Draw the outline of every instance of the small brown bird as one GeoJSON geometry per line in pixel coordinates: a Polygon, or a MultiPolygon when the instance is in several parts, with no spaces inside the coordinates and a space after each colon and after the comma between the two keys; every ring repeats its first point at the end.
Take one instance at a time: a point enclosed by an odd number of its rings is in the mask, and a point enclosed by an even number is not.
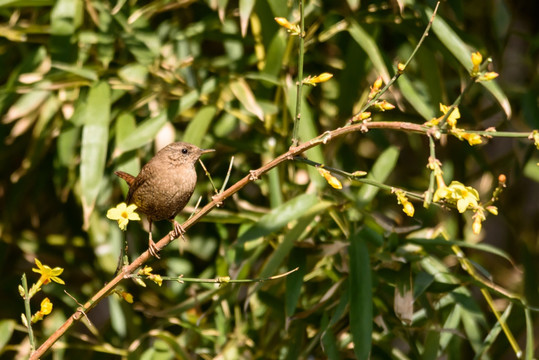
{"type": "Polygon", "coordinates": [[[136,177],[121,171],[116,171],[115,174],[126,181],[129,186],[126,202],[137,205],[137,210],[146,215],[149,222],[149,253],[159,259],[158,250],[152,239],[152,222],[168,219],[174,224],[174,238],[185,233],[181,226],[174,218],[185,206],[194,192],[197,180],[195,164],[202,154],[216,151],[212,149],[201,149],[194,145],[182,142],[175,142],[162,149],[144,166],[136,177]]]}

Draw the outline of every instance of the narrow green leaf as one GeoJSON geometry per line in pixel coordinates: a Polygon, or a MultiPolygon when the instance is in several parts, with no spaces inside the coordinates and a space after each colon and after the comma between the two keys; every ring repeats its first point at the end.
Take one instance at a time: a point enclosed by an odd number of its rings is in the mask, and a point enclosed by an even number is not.
{"type": "Polygon", "coordinates": [[[313,206],[319,202],[318,197],[314,194],[302,194],[292,199],[280,206],[274,209],[269,213],[261,217],[259,221],[253,225],[243,233],[237,241],[237,247],[242,247],[248,242],[270,234],[280,229],[290,222],[297,219],[307,213],[313,206]]]}
{"type": "MultiPolygon", "coordinates": [[[[391,146],[380,155],[367,176],[367,179],[374,180],[381,182],[385,181],[393,170],[396,164],[400,152],[397,147],[391,146]]],[[[378,192],[380,188],[370,185],[363,185],[360,189],[358,195],[360,206],[364,206],[372,201],[378,192]]]]}
{"type": "Polygon", "coordinates": [[[55,62],[51,64],[52,67],[81,77],[93,81],[98,81],[98,75],[96,71],[91,69],[86,68],[75,65],[66,64],[58,62],[55,62]]]}
{"type": "Polygon", "coordinates": [[[105,82],[98,82],[89,91],[82,135],[80,175],[83,210],[84,214],[84,228],[87,229],[89,224],[89,218],[94,206],[97,197],[104,171],[107,151],[109,123],[110,119],[110,90],[109,85],[105,82]]]}
{"type": "Polygon", "coordinates": [[[36,110],[46,101],[50,94],[50,91],[46,90],[33,90],[28,93],[24,94],[18,98],[16,102],[10,107],[6,115],[3,117],[2,122],[6,124],[27,115],[36,110]]]}
{"type": "Polygon", "coordinates": [[[383,59],[382,53],[379,48],[376,42],[370,34],[366,31],[363,28],[358,22],[351,18],[348,19],[349,25],[348,30],[353,39],[357,42],[360,47],[365,51],[373,64],[374,67],[385,83],[388,83],[391,77],[388,70],[386,65],[383,59]]]}
{"type": "MultiPolygon", "coordinates": [[[[484,354],[488,351],[497,338],[500,333],[501,333],[502,329],[500,322],[496,322],[487,335],[484,339],[481,349],[478,351],[476,353],[474,360],[479,360],[484,358],[484,354]]],[[[509,302],[507,307],[501,316],[502,322],[506,322],[512,310],[513,304],[512,302],[509,302]]]]}
{"type": "Polygon", "coordinates": [[[450,342],[453,338],[458,336],[458,327],[461,320],[462,314],[461,310],[462,310],[461,306],[455,303],[452,309],[444,324],[443,329],[444,330],[440,336],[440,348],[442,352],[445,352],[450,342]]]}
{"type": "Polygon", "coordinates": [[[264,114],[262,109],[257,102],[255,97],[247,82],[243,78],[239,78],[229,83],[230,88],[234,95],[246,109],[248,111],[254,115],[263,122],[264,119],[264,114]]]}
{"type": "Polygon", "coordinates": [[[289,318],[294,315],[301,292],[304,281],[302,280],[307,272],[306,261],[306,253],[297,248],[292,251],[290,255],[289,264],[289,270],[296,268],[298,268],[298,270],[290,274],[286,278],[285,307],[286,318],[289,318]]]}
{"type": "Polygon", "coordinates": [[[403,95],[406,99],[419,114],[426,120],[431,120],[434,116],[434,111],[431,105],[427,100],[417,92],[410,81],[405,74],[402,74],[397,81],[403,95]]]}
{"type": "Polygon", "coordinates": [[[126,314],[121,307],[120,301],[124,300],[119,300],[118,296],[110,296],[108,300],[110,315],[111,326],[114,330],[121,338],[125,337],[127,332],[126,317],[125,319],[126,314]]]}
{"type": "Polygon", "coordinates": [[[338,347],[335,336],[332,329],[328,327],[329,318],[327,313],[324,313],[322,319],[321,328],[327,328],[321,336],[321,344],[322,342],[324,352],[329,360],[339,360],[340,358],[338,347]]]}
{"type": "Polygon", "coordinates": [[[167,121],[167,116],[165,111],[163,111],[154,117],[146,120],[141,123],[133,132],[118,142],[118,149],[123,152],[135,149],[140,147],[148,143],[153,140],[160,129],[164,126],[167,121]]]}
{"type": "Polygon", "coordinates": [[[268,0],[268,3],[272,11],[272,16],[275,17],[284,17],[288,14],[289,6],[287,0],[268,0]]]}
{"type": "Polygon", "coordinates": [[[202,141],[207,132],[210,124],[214,118],[217,112],[217,108],[211,104],[200,109],[195,116],[189,123],[186,129],[182,140],[193,144],[198,146],[202,146],[202,141]]]}
{"type": "Polygon", "coordinates": [[[471,243],[460,240],[445,239],[442,237],[433,239],[417,238],[407,238],[406,241],[412,243],[421,245],[426,248],[431,248],[437,246],[442,246],[450,248],[451,246],[456,245],[461,247],[474,249],[499,256],[503,258],[512,264],[514,264],[513,260],[508,253],[494,246],[488,244],[480,243],[471,243]]]}
{"type": "Polygon", "coordinates": [[[293,247],[295,242],[299,240],[304,231],[314,218],[316,214],[310,214],[307,216],[300,218],[295,226],[289,231],[285,235],[283,240],[271,255],[261,271],[259,277],[264,278],[274,275],[281,264],[289,254],[293,247]]]}
{"type": "Polygon", "coordinates": [[[82,0],[57,0],[51,12],[51,34],[68,36],[73,34],[81,23],[82,15],[82,0]]]}
{"type": "Polygon", "coordinates": [[[534,343],[534,326],[533,319],[531,315],[531,310],[527,308],[524,308],[526,323],[526,352],[525,354],[526,360],[530,360],[534,359],[534,354],[536,347],[534,343]]]}
{"type": "Polygon", "coordinates": [[[125,66],[118,70],[118,75],[121,79],[127,83],[137,85],[142,87],[146,86],[146,84],[149,72],[148,67],[144,65],[137,63],[132,63],[125,66]]]}
{"type": "Polygon", "coordinates": [[[421,358],[423,360],[435,360],[437,359],[440,337],[440,331],[428,331],[427,334],[423,351],[421,358]]]}
{"type": "Polygon", "coordinates": [[[354,351],[356,358],[360,360],[369,359],[372,344],[373,318],[372,283],[370,259],[367,246],[363,234],[363,229],[353,234],[350,240],[349,254],[350,260],[350,272],[349,276],[350,296],[350,325],[354,346],[354,351]]]}
{"type": "MultiPolygon", "coordinates": [[[[472,69],[471,54],[473,51],[442,18],[438,13],[432,25],[432,30],[444,45],[455,57],[468,72],[472,69]]],[[[512,112],[508,98],[503,93],[500,87],[494,81],[489,81],[485,82],[480,82],[497,100],[505,112],[507,117],[511,118],[512,112]]],[[[433,13],[433,10],[429,8],[425,8],[425,13],[429,20],[433,13]]]]}
{"type": "Polygon", "coordinates": [[[240,17],[241,33],[244,38],[247,32],[247,28],[249,23],[249,19],[255,3],[255,0],[239,0],[239,13],[240,17]]]}
{"type": "Polygon", "coordinates": [[[13,333],[16,324],[15,321],[11,320],[1,320],[0,323],[0,353],[2,353],[4,348],[9,342],[13,333]]]}

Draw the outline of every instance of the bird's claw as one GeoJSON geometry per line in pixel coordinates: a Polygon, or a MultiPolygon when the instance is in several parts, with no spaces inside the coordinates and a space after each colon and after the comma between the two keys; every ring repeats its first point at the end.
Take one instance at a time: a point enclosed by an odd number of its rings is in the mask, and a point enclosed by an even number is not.
{"type": "Polygon", "coordinates": [[[160,259],[159,253],[159,249],[157,247],[155,243],[150,236],[149,239],[149,244],[148,251],[150,254],[152,256],[158,259],[160,259]]]}
{"type": "Polygon", "coordinates": [[[185,241],[184,233],[186,232],[181,225],[181,224],[176,221],[174,221],[173,224],[173,231],[171,231],[169,235],[170,235],[171,240],[180,237],[185,241]]]}

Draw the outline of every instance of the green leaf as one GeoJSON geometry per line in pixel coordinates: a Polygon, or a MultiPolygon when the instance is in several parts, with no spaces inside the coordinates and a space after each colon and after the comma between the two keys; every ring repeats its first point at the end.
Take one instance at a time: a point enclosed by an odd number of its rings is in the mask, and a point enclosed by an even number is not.
{"type": "MultiPolygon", "coordinates": [[[[400,152],[396,146],[392,146],[387,149],[379,156],[366,178],[370,180],[374,180],[383,183],[388,177],[393,170],[397,162],[400,152]]],[[[358,195],[359,205],[363,206],[371,202],[379,191],[379,188],[371,185],[363,185],[360,189],[358,195]]]]}
{"type": "Polygon", "coordinates": [[[234,95],[246,109],[248,111],[254,115],[260,120],[263,121],[264,119],[264,114],[262,109],[257,102],[255,97],[247,82],[243,78],[239,78],[229,83],[229,85],[231,90],[234,95]]]}
{"type": "Polygon", "coordinates": [[[107,152],[109,123],[110,119],[110,90],[109,85],[105,82],[100,82],[93,85],[88,94],[85,118],[82,134],[80,173],[81,189],[81,200],[83,205],[84,219],[84,228],[87,229],[89,225],[89,218],[94,206],[100,187],[104,171],[107,152]]]}
{"type": "Polygon", "coordinates": [[[0,354],[3,353],[4,348],[9,342],[13,333],[16,324],[15,321],[11,320],[1,320],[0,323],[0,354]]]}
{"type": "Polygon", "coordinates": [[[349,24],[348,30],[353,39],[357,42],[360,47],[365,51],[372,62],[374,67],[385,83],[388,83],[391,77],[382,56],[382,54],[376,42],[372,36],[368,32],[363,29],[359,23],[350,17],[348,20],[349,24]]]}
{"type": "Polygon", "coordinates": [[[369,359],[372,344],[373,320],[372,280],[370,260],[368,250],[364,236],[364,229],[353,234],[350,240],[349,254],[350,260],[350,272],[349,276],[350,296],[350,325],[354,346],[354,351],[356,358],[360,360],[369,359]]]}
{"type": "Polygon", "coordinates": [[[200,109],[195,116],[189,123],[186,129],[182,140],[186,142],[191,143],[198,146],[202,146],[202,141],[207,132],[210,124],[214,118],[217,112],[217,108],[211,104],[200,109]]]}
{"type": "Polygon", "coordinates": [[[240,17],[241,33],[243,37],[245,37],[247,32],[247,28],[249,23],[249,19],[255,3],[255,0],[239,0],[239,13],[240,17]]]}
{"type": "MultiPolygon", "coordinates": [[[[438,13],[432,25],[432,30],[444,45],[455,57],[468,72],[472,69],[471,54],[473,51],[440,16],[438,13]]],[[[493,81],[484,81],[479,83],[486,88],[496,99],[503,109],[506,114],[507,118],[511,118],[512,112],[508,98],[502,91],[498,84],[493,81]]],[[[433,10],[429,8],[425,8],[425,14],[430,19],[433,13],[433,10]]]]}
{"type": "Polygon", "coordinates": [[[268,235],[278,230],[279,230],[290,222],[297,219],[305,214],[319,201],[317,196],[314,194],[302,194],[292,199],[280,206],[274,209],[269,213],[261,217],[259,221],[253,225],[243,233],[237,241],[237,247],[244,247],[246,243],[268,235]]]}
{"type": "Polygon", "coordinates": [[[294,315],[304,282],[304,277],[307,272],[306,261],[306,253],[297,248],[292,251],[290,255],[289,264],[289,270],[296,268],[298,268],[298,270],[290,274],[286,278],[285,307],[285,313],[288,320],[293,315],[294,315]]]}
{"type": "Polygon", "coordinates": [[[421,358],[423,360],[436,360],[438,355],[439,344],[440,338],[440,331],[428,331],[425,339],[425,343],[423,351],[421,358]]]}
{"type": "Polygon", "coordinates": [[[81,77],[93,81],[98,81],[98,75],[96,71],[91,69],[86,68],[75,65],[66,64],[58,62],[55,62],[50,65],[54,68],[59,69],[64,71],[81,77]]]}
{"type": "Polygon", "coordinates": [[[153,140],[159,131],[165,124],[167,121],[167,116],[165,111],[163,111],[154,117],[146,120],[142,122],[139,126],[127,136],[121,140],[118,141],[118,149],[122,152],[124,152],[138,148],[148,143],[153,140]]]}
{"type": "Polygon", "coordinates": [[[397,81],[398,85],[407,101],[411,104],[414,109],[426,120],[430,120],[435,116],[434,111],[431,105],[426,99],[417,92],[410,81],[407,77],[406,74],[402,74],[397,81]]]}

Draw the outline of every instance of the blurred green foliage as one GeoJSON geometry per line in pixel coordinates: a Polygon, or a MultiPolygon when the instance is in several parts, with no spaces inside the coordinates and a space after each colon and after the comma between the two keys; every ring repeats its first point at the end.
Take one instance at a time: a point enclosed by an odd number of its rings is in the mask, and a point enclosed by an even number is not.
{"type": "MultiPolygon", "coordinates": [[[[471,234],[471,217],[435,206],[425,209],[417,202],[415,218],[406,217],[394,195],[371,186],[343,180],[343,190],[332,189],[314,168],[292,161],[276,168],[238,193],[188,231],[189,242],[174,241],[151,266],[161,275],[209,278],[224,276],[240,279],[266,277],[300,267],[286,278],[253,285],[216,285],[168,282],[143,288],[126,279],[121,288],[135,295],[134,305],[111,295],[87,315],[93,325],[76,324],[53,351],[56,359],[96,359],[121,357],[132,359],[210,358],[243,359],[351,358],[406,359],[514,358],[515,354],[479,289],[488,289],[527,358],[533,358],[538,317],[522,305],[538,306],[539,156],[531,141],[495,138],[476,148],[450,137],[435,147],[447,181],[457,180],[477,188],[483,201],[489,200],[499,174],[507,174],[508,186],[499,203],[499,216],[489,216],[479,237],[471,234]],[[499,292],[474,279],[460,265],[452,245],[460,245],[478,272],[499,286],[499,292]]],[[[33,259],[64,268],[65,287],[54,283],[42,291],[54,302],[54,312],[34,327],[40,343],[72,313],[93,294],[113,276],[125,235],[131,259],[146,249],[147,234],[141,225],[133,222],[125,233],[105,217],[107,209],[122,201],[127,188],[112,174],[117,169],[136,174],[160,147],[178,139],[218,151],[203,160],[218,188],[223,184],[231,157],[235,156],[229,185],[288,149],[296,105],[297,40],[273,21],[278,16],[298,22],[298,4],[292,1],[162,0],[150,1],[0,0],[0,164],[0,265],[3,273],[0,285],[0,353],[5,359],[28,350],[27,335],[19,321],[24,305],[16,290],[23,272],[34,282],[33,259]]],[[[480,130],[493,126],[505,131],[530,131],[539,128],[537,60],[539,39],[536,2],[491,0],[443,1],[429,36],[404,74],[385,96],[398,109],[373,115],[374,120],[421,122],[439,115],[438,103],[452,104],[469,77],[470,53],[477,50],[492,58],[500,80],[470,89],[460,106],[462,127],[480,130]]],[[[332,72],[332,80],[304,90],[299,134],[302,141],[343,125],[366,100],[371,83],[380,75],[387,83],[399,61],[407,60],[426,27],[435,2],[414,0],[375,1],[306,1],[305,76],[332,72]]],[[[420,135],[374,130],[338,138],[305,154],[311,160],[350,172],[365,170],[377,181],[421,193],[429,186],[428,141],[420,135]]],[[[208,180],[201,173],[195,196],[180,218],[185,219],[200,196],[205,204],[213,193],[208,180]]],[[[170,223],[156,223],[154,239],[170,232],[170,223]]]]}

